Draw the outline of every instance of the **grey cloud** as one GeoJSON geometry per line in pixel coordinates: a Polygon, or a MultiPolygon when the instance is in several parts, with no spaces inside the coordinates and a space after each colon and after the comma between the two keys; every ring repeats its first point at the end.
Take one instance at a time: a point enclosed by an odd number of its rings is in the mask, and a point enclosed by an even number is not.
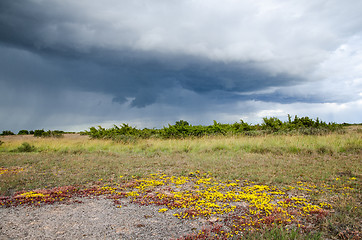
{"type": "MultiPolygon", "coordinates": [[[[22,104],[33,110],[28,115],[43,115],[54,116],[58,110],[66,115],[80,112],[95,122],[102,121],[102,116],[108,119],[120,117],[94,106],[98,104],[109,112],[116,112],[118,108],[134,117],[147,115],[154,122],[158,122],[153,117],[154,109],[164,108],[166,113],[157,113],[159,118],[167,116],[172,119],[193,113],[208,116],[207,111],[217,109],[219,116],[223,114],[231,116],[231,108],[235,111],[237,103],[254,102],[275,103],[287,104],[304,103],[345,103],[360,100],[361,70],[358,64],[361,58],[361,46],[357,43],[362,35],[361,1],[259,1],[170,1],[126,1],[50,0],[8,1],[0,1],[0,81],[4,92],[17,92],[20,98],[16,101],[8,94],[2,95],[1,112],[10,112],[15,115],[23,110],[22,104]],[[347,53],[341,53],[342,46],[349,47],[347,53]],[[90,117],[92,108],[96,108],[94,117],[90,117]],[[90,100],[88,94],[101,100],[90,100]],[[74,96],[68,96],[66,92],[74,92],[74,96]],[[230,104],[230,111],[224,110],[230,104]],[[266,92],[270,87],[275,90],[266,92]],[[145,111],[143,115],[137,111],[145,111]]],[[[252,112],[250,104],[248,110],[240,108],[247,112],[252,112]]]]}
{"type": "Polygon", "coordinates": [[[44,62],[42,57],[22,51],[11,51],[12,55],[4,56],[3,61],[7,67],[3,71],[5,76],[12,77],[14,85],[30,85],[29,78],[31,78],[32,88],[57,89],[75,89],[93,92],[101,92],[113,95],[115,102],[125,103],[126,98],[135,98],[131,105],[137,107],[144,107],[155,102],[159,95],[171,88],[179,87],[193,91],[200,94],[209,94],[216,91],[235,92],[243,92],[259,90],[271,86],[281,86],[290,85],[301,80],[297,76],[279,75],[273,76],[268,73],[249,64],[242,65],[238,64],[223,64],[192,58],[175,60],[184,63],[182,68],[174,69],[173,63],[169,64],[165,60],[158,61],[153,56],[148,59],[144,56],[140,59],[134,58],[130,60],[122,56],[117,58],[110,55],[85,55],[83,59],[75,59],[61,58],[44,62]],[[17,70],[18,63],[22,65],[22,71],[17,70]],[[111,62],[106,59],[110,56],[111,62]],[[10,59],[13,61],[5,61],[10,59]]]}
{"type": "Polygon", "coordinates": [[[57,51],[64,54],[74,55],[90,51],[94,48],[100,48],[104,50],[133,50],[146,52],[153,51],[170,54],[183,54],[206,58],[216,61],[258,62],[273,72],[304,73],[311,70],[315,64],[324,59],[329,52],[337,47],[347,37],[361,31],[359,10],[362,4],[358,1],[350,1],[351,4],[343,4],[337,1],[315,1],[311,3],[307,1],[252,1],[246,0],[237,2],[233,1],[210,1],[206,2],[198,1],[163,1],[159,2],[139,1],[135,2],[125,1],[103,1],[102,3],[90,1],[25,1],[20,3],[12,1],[3,2],[1,7],[2,39],[7,43],[20,45],[40,51],[57,51]]]}

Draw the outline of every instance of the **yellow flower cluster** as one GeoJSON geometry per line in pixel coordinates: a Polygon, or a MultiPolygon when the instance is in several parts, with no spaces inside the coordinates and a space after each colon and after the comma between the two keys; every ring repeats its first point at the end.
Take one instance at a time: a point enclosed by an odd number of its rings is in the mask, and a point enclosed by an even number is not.
{"type": "Polygon", "coordinates": [[[23,171],[25,170],[22,168],[8,168],[0,167],[0,175],[5,174],[16,174],[23,171]]]}
{"type": "Polygon", "coordinates": [[[168,209],[167,208],[163,208],[159,210],[160,213],[168,211],[168,209]]]}
{"type": "MultiPolygon", "coordinates": [[[[159,212],[166,212],[167,209],[174,210],[180,210],[173,214],[180,219],[189,218],[203,217],[210,218],[213,214],[219,217],[226,215],[235,211],[238,207],[243,206],[245,216],[260,216],[256,220],[252,218],[249,222],[262,223],[266,217],[277,214],[279,221],[290,222],[295,220],[296,216],[305,216],[314,211],[324,208],[331,208],[328,203],[314,204],[305,198],[299,197],[290,197],[286,192],[274,187],[263,185],[258,185],[246,180],[222,181],[217,180],[207,174],[202,175],[198,173],[190,173],[188,178],[184,176],[178,177],[172,176],[168,176],[164,174],[151,174],[150,177],[143,179],[137,179],[131,188],[120,188],[126,191],[125,197],[131,197],[133,201],[143,204],[149,204],[162,205],[166,207],[159,210],[159,212]]],[[[315,188],[314,185],[298,182],[298,186],[315,188]]]]}
{"type": "Polygon", "coordinates": [[[69,199],[77,193],[79,192],[77,188],[70,186],[61,187],[50,189],[42,189],[31,191],[26,191],[28,192],[23,191],[15,193],[13,196],[4,197],[0,197],[0,206],[6,206],[29,205],[52,204],[56,202],[61,202],[67,199],[69,199]]]}
{"type": "Polygon", "coordinates": [[[44,195],[44,194],[31,191],[30,192],[26,192],[19,195],[26,198],[30,198],[45,197],[49,195],[44,195]]]}

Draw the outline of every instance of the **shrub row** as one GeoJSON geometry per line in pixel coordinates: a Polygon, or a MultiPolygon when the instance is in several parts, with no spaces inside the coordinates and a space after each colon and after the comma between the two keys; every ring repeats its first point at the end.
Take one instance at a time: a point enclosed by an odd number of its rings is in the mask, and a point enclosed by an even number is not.
{"type": "Polygon", "coordinates": [[[2,131],[2,133],[0,135],[4,136],[9,135],[15,135],[12,131],[8,130],[6,130],[2,131]]]}
{"type": "MultiPolygon", "coordinates": [[[[64,132],[65,131],[56,130],[52,131],[50,130],[46,131],[45,132],[43,128],[42,130],[30,130],[32,131],[24,130],[20,130],[18,133],[18,135],[33,135],[36,137],[59,137],[63,136],[64,132]]],[[[10,135],[16,135],[11,131],[7,130],[3,130],[1,135],[3,136],[10,135]]]]}
{"type": "Polygon", "coordinates": [[[295,116],[293,120],[289,114],[288,117],[288,121],[284,122],[275,117],[263,118],[263,124],[250,125],[242,120],[232,124],[224,124],[214,121],[213,125],[205,126],[200,125],[192,126],[186,121],[182,120],[178,121],[173,125],[169,125],[160,129],[150,129],[146,128],[142,129],[138,129],[127,124],[123,124],[107,129],[100,126],[96,127],[92,127],[87,131],[82,132],[81,134],[88,135],[93,138],[113,139],[114,140],[124,142],[130,142],[140,138],[162,138],[166,139],[171,138],[177,138],[196,137],[222,135],[258,135],[275,133],[280,134],[295,134],[320,135],[335,131],[342,128],[342,124],[330,123],[323,122],[318,119],[314,120],[308,117],[301,117],[295,116]]]}
{"type": "Polygon", "coordinates": [[[64,133],[64,131],[57,130],[51,131],[52,130],[44,131],[43,129],[41,130],[35,130],[34,132],[34,136],[37,137],[62,137],[64,133]]]}

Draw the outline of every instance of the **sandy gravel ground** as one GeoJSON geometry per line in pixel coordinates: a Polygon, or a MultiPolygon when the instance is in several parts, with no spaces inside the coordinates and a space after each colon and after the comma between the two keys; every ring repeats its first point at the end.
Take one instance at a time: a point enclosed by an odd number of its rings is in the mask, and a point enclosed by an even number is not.
{"type": "Polygon", "coordinates": [[[62,204],[46,205],[39,207],[21,207],[0,208],[0,240],[9,239],[174,239],[182,236],[188,233],[194,232],[201,228],[202,222],[199,220],[181,220],[173,216],[174,211],[170,210],[164,213],[159,213],[158,210],[163,207],[153,206],[141,206],[124,201],[121,208],[117,208],[113,201],[100,196],[99,198],[81,198],[82,203],[62,204]]]}

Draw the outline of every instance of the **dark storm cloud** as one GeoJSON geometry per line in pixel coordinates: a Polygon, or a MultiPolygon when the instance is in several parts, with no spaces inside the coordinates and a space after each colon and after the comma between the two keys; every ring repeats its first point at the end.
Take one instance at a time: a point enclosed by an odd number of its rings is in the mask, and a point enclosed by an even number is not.
{"type": "Polygon", "coordinates": [[[253,91],[271,86],[281,86],[295,83],[299,78],[285,74],[272,75],[266,71],[259,69],[251,63],[240,64],[236,62],[226,63],[212,61],[206,58],[190,56],[183,54],[172,54],[168,55],[154,51],[143,52],[130,49],[119,49],[113,50],[97,47],[84,48],[78,45],[72,45],[68,38],[76,29],[61,27],[64,23],[77,21],[76,16],[61,15],[48,7],[30,2],[21,3],[10,1],[1,3],[0,39],[4,44],[29,51],[42,58],[48,60],[47,64],[40,67],[34,65],[32,59],[24,60],[22,56],[9,56],[5,58],[23,66],[27,70],[32,72],[22,76],[10,66],[4,70],[14,81],[27,82],[31,76],[33,87],[40,85],[44,88],[65,88],[112,94],[115,102],[124,103],[127,98],[135,98],[131,105],[138,107],[144,107],[155,102],[160,94],[164,93],[168,88],[181,87],[202,94],[215,91],[238,92],[244,92],[253,91]],[[59,39],[55,42],[47,43],[48,35],[46,29],[51,29],[52,27],[57,29],[59,39]],[[47,72],[54,71],[51,78],[47,72]]]}
{"type": "Polygon", "coordinates": [[[189,61],[180,69],[176,69],[164,60],[157,62],[154,58],[146,59],[125,58],[116,59],[110,54],[103,56],[98,53],[91,55],[87,54],[81,59],[58,57],[45,62],[42,58],[26,52],[3,49],[3,61],[4,65],[3,76],[12,79],[12,83],[18,86],[31,85],[30,88],[57,89],[77,89],[85,91],[113,94],[115,102],[124,103],[127,98],[135,98],[131,106],[143,107],[156,101],[157,97],[169,88],[181,87],[201,94],[205,94],[225,91],[230,93],[235,92],[245,92],[258,90],[270,86],[277,86],[288,85],[297,80],[282,75],[270,76],[266,73],[249,66],[228,65],[199,60],[184,60],[176,59],[176,61],[183,62],[189,61]],[[22,70],[18,71],[18,64],[22,64],[22,70]],[[109,58],[113,60],[110,63],[109,58]]]}
{"type": "Polygon", "coordinates": [[[69,20],[71,22],[71,18],[68,19],[67,12],[57,13],[57,6],[46,6],[43,1],[42,3],[37,3],[33,1],[0,1],[0,29],[1,43],[18,48],[22,48],[33,51],[49,53],[56,52],[56,54],[62,54],[73,56],[73,51],[72,47],[67,46],[65,41],[63,45],[60,40],[58,44],[49,44],[49,37],[61,38],[62,40],[66,40],[68,36],[72,36],[72,28],[63,27],[57,23],[65,23],[69,20]],[[61,36],[51,36],[47,29],[52,29],[52,27],[56,28],[60,28],[57,32],[65,35],[61,36]]]}

